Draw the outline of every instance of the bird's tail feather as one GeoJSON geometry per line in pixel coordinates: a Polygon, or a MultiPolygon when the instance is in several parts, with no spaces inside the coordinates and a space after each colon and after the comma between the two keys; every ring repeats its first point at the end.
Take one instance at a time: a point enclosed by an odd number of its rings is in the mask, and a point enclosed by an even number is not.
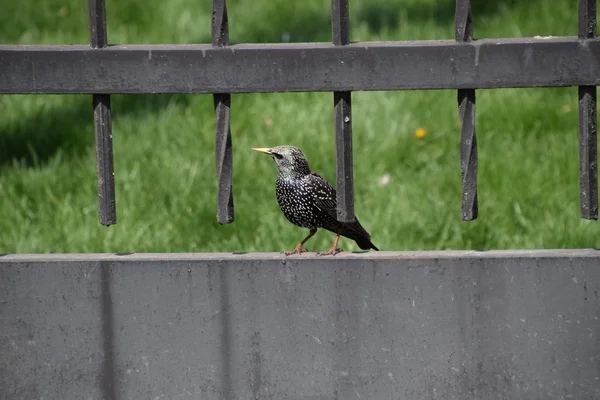
{"type": "Polygon", "coordinates": [[[351,239],[355,241],[359,247],[363,250],[367,250],[372,249],[378,251],[380,250],[372,243],[369,233],[365,230],[357,219],[354,223],[345,224],[344,228],[341,233],[342,235],[351,239]]]}
{"type": "Polygon", "coordinates": [[[367,250],[372,249],[378,251],[380,250],[372,243],[372,242],[369,237],[365,237],[361,238],[355,239],[355,241],[359,247],[363,250],[367,250]]]}

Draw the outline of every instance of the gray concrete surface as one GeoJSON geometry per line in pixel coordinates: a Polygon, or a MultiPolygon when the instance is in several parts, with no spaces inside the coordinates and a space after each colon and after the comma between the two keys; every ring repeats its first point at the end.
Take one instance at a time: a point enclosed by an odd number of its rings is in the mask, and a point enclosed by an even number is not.
{"type": "Polygon", "coordinates": [[[600,250],[561,250],[555,251],[425,252],[388,252],[340,255],[326,258],[306,254],[289,257],[271,254],[0,255],[0,393],[2,399],[295,399],[326,400],[377,399],[600,399],[600,250]]]}

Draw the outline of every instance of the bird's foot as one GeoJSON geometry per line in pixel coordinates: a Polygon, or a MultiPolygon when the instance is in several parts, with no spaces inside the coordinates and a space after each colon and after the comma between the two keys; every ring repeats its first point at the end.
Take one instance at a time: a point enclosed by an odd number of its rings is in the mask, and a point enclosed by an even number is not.
{"type": "Polygon", "coordinates": [[[283,253],[287,256],[296,254],[300,254],[304,252],[306,252],[308,251],[299,245],[292,251],[284,251],[283,253]]]}
{"type": "Polygon", "coordinates": [[[333,256],[343,251],[343,249],[334,247],[334,248],[331,249],[325,252],[321,252],[317,253],[317,255],[324,256],[331,255],[333,256]]]}

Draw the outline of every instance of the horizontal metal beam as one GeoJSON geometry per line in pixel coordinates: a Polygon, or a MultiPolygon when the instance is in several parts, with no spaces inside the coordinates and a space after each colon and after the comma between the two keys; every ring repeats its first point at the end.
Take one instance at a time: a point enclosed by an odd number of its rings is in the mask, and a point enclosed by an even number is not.
{"type": "Polygon", "coordinates": [[[340,46],[327,43],[287,44],[244,44],[215,49],[208,45],[118,45],[100,49],[91,49],[85,45],[4,45],[0,46],[0,94],[47,93],[66,94],[73,93],[138,94],[161,93],[226,93],[432,89],[458,89],[598,85],[600,81],[600,38],[582,39],[574,37],[550,38],[494,39],[460,43],[452,41],[363,42],[340,46]]]}

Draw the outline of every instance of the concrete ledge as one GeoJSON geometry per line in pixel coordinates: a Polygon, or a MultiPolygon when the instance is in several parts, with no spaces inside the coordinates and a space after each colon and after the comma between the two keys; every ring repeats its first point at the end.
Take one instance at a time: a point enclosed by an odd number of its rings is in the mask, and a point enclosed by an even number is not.
{"type": "Polygon", "coordinates": [[[600,399],[600,250],[400,252],[343,253],[332,258],[306,254],[288,257],[275,253],[221,254],[98,254],[0,255],[0,391],[2,399],[339,399],[600,399]]]}
{"type": "Polygon", "coordinates": [[[0,254],[0,262],[18,262],[95,261],[172,261],[183,260],[187,261],[238,260],[267,260],[280,259],[293,261],[300,260],[308,260],[339,259],[348,260],[359,259],[382,260],[435,259],[452,260],[468,258],[496,259],[519,258],[555,258],[559,257],[574,258],[600,258],[600,249],[574,249],[536,250],[500,250],[480,251],[474,250],[458,251],[388,251],[342,252],[333,257],[324,257],[311,252],[290,256],[286,256],[280,253],[188,253],[126,253],[122,254],[102,253],[68,254],[0,254]]]}

